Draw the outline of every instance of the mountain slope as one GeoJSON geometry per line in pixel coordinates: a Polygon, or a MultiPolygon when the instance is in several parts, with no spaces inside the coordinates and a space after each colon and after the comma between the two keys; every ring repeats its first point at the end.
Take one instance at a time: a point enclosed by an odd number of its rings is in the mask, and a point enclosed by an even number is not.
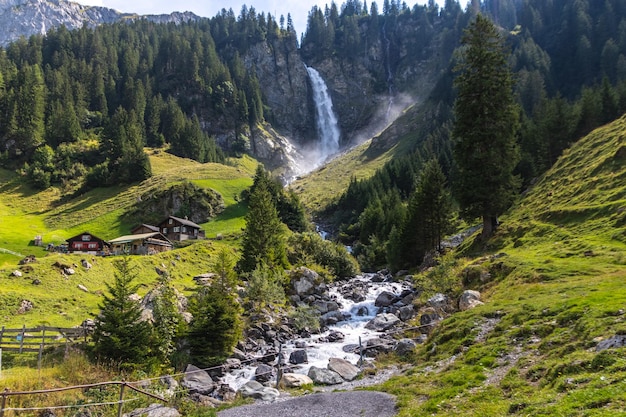
{"type": "Polygon", "coordinates": [[[85,25],[92,27],[102,24],[115,22],[126,19],[136,19],[143,18],[160,23],[178,23],[197,19],[197,16],[190,12],[181,13],[177,12],[169,15],[153,15],[143,16],[127,13],[122,13],[109,8],[94,6],[86,6],[72,2],[60,0],[0,0],[0,46],[5,46],[21,37],[27,38],[36,34],[45,34],[48,30],[64,25],[68,30],[77,29],[85,25]]]}
{"type": "Polygon", "coordinates": [[[485,246],[476,242],[467,242],[462,252],[467,258],[445,259],[441,265],[418,279],[432,287],[460,289],[461,282],[467,287],[481,290],[485,304],[475,309],[455,314],[443,321],[411,361],[414,366],[403,375],[384,384],[383,389],[399,396],[400,416],[441,415],[622,415],[626,401],[626,369],[621,340],[626,329],[624,314],[626,299],[622,284],[626,278],[626,259],[625,218],[626,196],[623,179],[626,174],[625,153],[626,116],[612,123],[596,130],[567,150],[557,163],[520,201],[503,220],[496,237],[485,246]]]}

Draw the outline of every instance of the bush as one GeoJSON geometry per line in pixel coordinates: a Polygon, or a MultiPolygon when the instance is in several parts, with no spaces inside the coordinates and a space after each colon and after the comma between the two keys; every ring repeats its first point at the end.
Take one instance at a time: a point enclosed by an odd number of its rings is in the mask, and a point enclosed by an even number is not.
{"type": "Polygon", "coordinates": [[[321,265],[331,271],[336,277],[341,279],[353,277],[360,272],[358,264],[354,258],[343,245],[323,239],[319,234],[310,232],[292,234],[288,239],[288,259],[293,264],[307,265],[313,263],[321,265]]]}

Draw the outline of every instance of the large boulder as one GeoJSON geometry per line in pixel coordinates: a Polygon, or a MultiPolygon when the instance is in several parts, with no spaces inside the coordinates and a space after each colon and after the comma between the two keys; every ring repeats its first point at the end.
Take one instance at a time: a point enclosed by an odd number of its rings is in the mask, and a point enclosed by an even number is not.
{"type": "Polygon", "coordinates": [[[413,352],[417,345],[417,344],[414,340],[410,339],[402,339],[397,342],[397,343],[394,348],[394,352],[400,356],[405,356],[410,353],[413,352]]]}
{"type": "Polygon", "coordinates": [[[473,290],[465,290],[461,296],[459,300],[459,308],[462,312],[476,307],[485,304],[480,300],[481,296],[480,292],[473,290]]]}
{"type": "Polygon", "coordinates": [[[365,328],[374,331],[378,332],[382,332],[392,328],[401,321],[396,315],[390,313],[378,314],[374,319],[373,319],[368,322],[365,326],[365,328]]]}
{"type": "Polygon", "coordinates": [[[290,354],[289,359],[289,363],[294,364],[301,364],[306,363],[308,362],[308,358],[307,353],[305,350],[295,350],[290,354]]]}
{"type": "Polygon", "coordinates": [[[422,310],[422,313],[420,317],[420,325],[424,331],[429,332],[432,330],[437,323],[443,319],[441,315],[433,308],[427,308],[422,310]]]}
{"type": "Polygon", "coordinates": [[[239,391],[244,398],[251,398],[260,399],[264,401],[273,401],[277,399],[280,395],[279,391],[274,388],[266,387],[256,381],[252,380],[249,381],[240,388],[239,391]]]}
{"type": "Polygon", "coordinates": [[[296,388],[301,387],[305,385],[313,385],[313,380],[309,377],[307,375],[294,373],[286,373],[283,374],[279,383],[282,386],[286,388],[296,388]]]}
{"type": "Polygon", "coordinates": [[[415,315],[415,311],[413,305],[406,305],[399,308],[397,313],[399,318],[403,321],[407,321],[414,317],[415,315]]]}
{"type": "Polygon", "coordinates": [[[328,370],[329,369],[339,374],[343,379],[347,381],[351,381],[355,379],[360,373],[360,369],[356,366],[344,359],[338,358],[329,358],[328,370]]]}
{"type": "Polygon", "coordinates": [[[263,383],[268,382],[271,378],[272,380],[273,372],[273,367],[270,366],[266,364],[259,364],[256,369],[255,372],[255,380],[261,383],[263,383]]]}
{"type": "Polygon", "coordinates": [[[204,395],[207,395],[214,391],[217,386],[209,374],[205,371],[193,365],[189,364],[186,368],[183,378],[181,382],[181,386],[188,390],[190,394],[196,393],[204,395]]]}
{"type": "Polygon", "coordinates": [[[329,369],[320,368],[313,366],[309,370],[308,375],[312,380],[315,384],[330,385],[335,385],[344,382],[343,378],[336,372],[329,369]]]}
{"type": "Polygon", "coordinates": [[[317,284],[320,280],[319,275],[314,271],[304,267],[301,267],[296,270],[292,272],[292,285],[295,293],[300,297],[310,295],[314,293],[317,284]]]}
{"type": "Polygon", "coordinates": [[[375,301],[375,306],[378,307],[387,307],[391,305],[397,300],[397,296],[394,294],[388,291],[384,291],[380,294],[379,294],[375,301]]]}
{"type": "Polygon", "coordinates": [[[439,311],[442,311],[447,313],[451,313],[455,312],[454,306],[450,298],[446,294],[437,293],[428,300],[428,304],[433,308],[439,311]]]}

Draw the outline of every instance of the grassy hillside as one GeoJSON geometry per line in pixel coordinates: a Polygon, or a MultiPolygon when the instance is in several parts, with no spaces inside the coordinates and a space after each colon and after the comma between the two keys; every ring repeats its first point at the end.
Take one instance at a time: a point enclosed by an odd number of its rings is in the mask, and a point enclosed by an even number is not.
{"type": "MultiPolygon", "coordinates": [[[[222,194],[227,209],[219,216],[203,225],[210,239],[219,233],[226,237],[239,234],[244,224],[245,207],[237,201],[237,196],[252,183],[256,162],[249,158],[233,160],[229,166],[217,164],[201,164],[191,160],[182,159],[163,152],[151,151],[150,156],[154,176],[147,181],[134,185],[95,189],[73,199],[63,200],[58,189],[52,188],[43,192],[35,192],[15,173],[0,169],[0,325],[36,325],[41,322],[65,326],[76,325],[96,311],[107,281],[112,277],[115,270],[112,263],[115,258],[98,258],[89,272],[80,267],[80,255],[49,254],[41,248],[31,245],[35,235],[42,235],[44,243],[61,243],[67,238],[87,230],[106,240],[125,234],[142,219],[123,222],[123,216],[139,197],[150,190],[164,188],[184,180],[189,180],[201,186],[214,189],[222,194]],[[39,260],[28,268],[23,268],[24,277],[16,278],[10,275],[22,257],[33,253],[39,260]],[[78,265],[75,276],[65,277],[59,268],[52,266],[55,262],[78,265]],[[35,308],[26,314],[16,315],[20,302],[25,299],[32,301],[35,308]],[[79,284],[87,288],[87,293],[78,289],[79,284]],[[40,284],[34,285],[36,279],[40,284]]],[[[203,241],[171,252],[154,256],[134,257],[143,291],[148,291],[156,280],[155,266],[168,268],[176,286],[181,292],[194,286],[192,276],[209,271],[214,251],[229,242],[203,241]]]]}
{"type": "Polygon", "coordinates": [[[383,389],[399,396],[400,416],[465,415],[601,416],[622,415],[626,405],[626,361],[624,348],[596,351],[597,344],[616,335],[626,334],[626,256],[626,117],[595,131],[568,150],[553,168],[528,192],[503,220],[497,236],[486,245],[469,241],[452,267],[440,267],[438,273],[445,269],[449,281],[463,282],[468,287],[481,290],[485,304],[473,310],[458,313],[443,321],[430,339],[412,359],[413,367],[403,375],[384,384],[383,389]]]}

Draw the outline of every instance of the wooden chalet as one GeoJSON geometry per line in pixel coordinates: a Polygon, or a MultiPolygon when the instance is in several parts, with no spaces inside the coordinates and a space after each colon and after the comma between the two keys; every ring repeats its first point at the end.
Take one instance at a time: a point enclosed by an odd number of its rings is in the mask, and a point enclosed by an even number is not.
{"type": "Polygon", "coordinates": [[[134,255],[150,255],[171,250],[173,246],[170,240],[162,234],[158,232],[135,234],[123,236],[113,239],[108,242],[111,246],[111,250],[112,254],[117,255],[129,254],[134,255]]]}
{"type": "Polygon", "coordinates": [[[147,233],[160,232],[159,227],[146,224],[141,224],[132,229],[131,232],[133,234],[142,234],[147,233]]]}
{"type": "Polygon", "coordinates": [[[182,241],[192,239],[205,239],[205,233],[199,225],[187,219],[184,219],[172,216],[169,216],[158,225],[160,232],[170,240],[173,241],[182,241]]]}
{"type": "Polygon", "coordinates": [[[101,255],[108,254],[110,246],[106,241],[88,232],[84,232],[66,240],[67,244],[67,251],[70,253],[83,253],[93,255],[101,255]]]}

